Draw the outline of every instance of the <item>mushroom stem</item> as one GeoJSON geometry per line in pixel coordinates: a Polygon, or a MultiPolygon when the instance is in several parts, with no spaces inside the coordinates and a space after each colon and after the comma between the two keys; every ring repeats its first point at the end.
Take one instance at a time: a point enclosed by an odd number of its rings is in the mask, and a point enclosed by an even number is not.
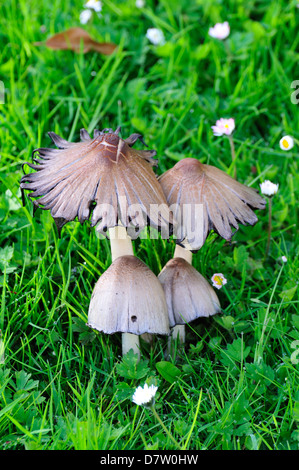
{"type": "Polygon", "coordinates": [[[109,229],[110,244],[111,250],[112,262],[117,258],[124,255],[133,255],[133,250],[131,238],[127,235],[126,228],[119,225],[109,229]]]}
{"type": "MultiPolygon", "coordinates": [[[[169,338],[169,343],[171,344],[171,340],[175,340],[178,339],[181,345],[185,343],[185,325],[176,325],[172,328],[172,332],[170,337],[169,338]]],[[[192,264],[192,252],[187,249],[184,248],[177,244],[174,253],[173,258],[182,258],[188,262],[188,263],[192,264]]],[[[169,349],[170,348],[170,344],[169,345],[169,349]]]]}
{"type": "MultiPolygon", "coordinates": [[[[131,238],[127,234],[126,227],[119,225],[109,229],[110,244],[111,250],[112,262],[117,258],[121,256],[128,255],[134,255],[132,243],[131,238]]],[[[122,355],[124,355],[131,349],[133,349],[134,353],[138,354],[138,358],[140,358],[140,345],[139,336],[134,334],[128,333],[122,333],[122,355]]]]}
{"type": "Polygon", "coordinates": [[[175,258],[177,257],[185,259],[187,262],[191,264],[192,262],[192,252],[187,249],[184,248],[177,244],[175,249],[173,257],[175,258]]]}
{"type": "Polygon", "coordinates": [[[172,327],[172,332],[170,337],[168,338],[171,340],[169,341],[178,339],[178,340],[180,344],[184,344],[185,342],[185,325],[174,325],[176,326],[172,327]]]}
{"type": "Polygon", "coordinates": [[[139,336],[131,333],[122,333],[122,355],[125,355],[129,350],[133,349],[134,353],[138,355],[138,359],[140,359],[140,345],[139,336]]]}

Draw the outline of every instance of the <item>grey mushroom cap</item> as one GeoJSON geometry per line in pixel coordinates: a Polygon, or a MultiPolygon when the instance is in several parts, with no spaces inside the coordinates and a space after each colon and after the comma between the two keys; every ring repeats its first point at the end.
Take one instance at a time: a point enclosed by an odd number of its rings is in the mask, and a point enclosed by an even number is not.
{"type": "Polygon", "coordinates": [[[213,230],[226,240],[230,240],[241,224],[246,225],[253,225],[259,220],[253,210],[265,208],[266,202],[256,190],[237,181],[218,168],[204,164],[195,158],[185,158],[179,162],[159,177],[159,181],[164,192],[168,204],[177,223],[176,230],[178,243],[192,251],[197,251],[202,247],[210,231],[213,230]]]}
{"type": "Polygon", "coordinates": [[[158,278],[162,285],[164,290],[168,309],[169,321],[171,327],[188,323],[200,317],[208,317],[221,312],[219,300],[214,290],[207,280],[189,263],[182,258],[177,257],[170,260],[164,267],[158,276],[158,278]]]}
{"type": "Polygon", "coordinates": [[[117,332],[134,334],[139,335],[146,333],[166,335],[170,334],[167,304],[162,286],[157,277],[146,264],[136,257],[131,255],[125,255],[117,258],[101,276],[96,284],[91,298],[88,315],[88,325],[92,328],[107,334],[112,334],[117,332]]]}
{"type": "Polygon", "coordinates": [[[25,163],[36,172],[23,175],[20,184],[22,194],[26,191],[31,191],[28,195],[33,202],[35,209],[39,207],[45,210],[49,210],[60,233],[64,224],[77,218],[81,224],[90,219],[91,226],[97,225],[97,232],[106,233],[109,228],[116,226],[119,222],[130,231],[131,238],[137,237],[142,229],[148,224],[159,230],[168,233],[172,222],[172,218],[164,194],[153,170],[157,162],[154,158],[156,151],[152,150],[140,150],[132,148],[137,140],[143,142],[141,134],[134,134],[123,140],[119,134],[120,128],[115,129],[95,130],[92,138],[85,129],[81,129],[81,142],[69,142],[60,137],[53,132],[48,133],[58,148],[39,148],[33,151],[33,163],[25,163]]]}

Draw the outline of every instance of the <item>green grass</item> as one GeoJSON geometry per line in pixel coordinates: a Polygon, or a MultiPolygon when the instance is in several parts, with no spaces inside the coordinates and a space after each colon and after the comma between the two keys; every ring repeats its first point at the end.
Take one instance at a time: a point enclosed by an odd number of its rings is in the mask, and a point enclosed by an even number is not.
{"type": "MultiPolygon", "coordinates": [[[[113,55],[105,57],[95,53],[77,54],[67,51],[55,51],[33,44],[57,32],[79,24],[79,15],[85,2],[47,2],[9,0],[1,5],[0,26],[1,47],[0,78],[5,86],[5,103],[0,106],[0,134],[1,150],[0,173],[0,271],[1,291],[0,327],[2,334],[0,357],[0,449],[78,450],[83,449],[136,450],[140,449],[237,450],[298,449],[299,433],[298,349],[299,333],[297,284],[299,271],[297,225],[299,117],[298,106],[291,101],[291,84],[298,76],[298,2],[276,1],[147,1],[144,9],[135,9],[135,0],[112,2],[104,0],[102,16],[83,27],[97,40],[112,41],[119,45],[113,55]],[[259,221],[255,227],[241,227],[230,244],[212,235],[194,258],[194,266],[209,279],[216,272],[222,272],[229,281],[218,293],[223,309],[222,315],[194,322],[188,327],[186,347],[169,358],[164,357],[166,338],[155,338],[152,346],[142,343],[142,360],[137,365],[132,357],[121,358],[121,337],[97,334],[85,326],[90,297],[95,282],[111,263],[109,244],[106,240],[100,240],[89,226],[73,222],[65,226],[59,240],[50,213],[38,210],[34,219],[29,201],[22,207],[19,186],[23,163],[29,160],[33,148],[51,145],[47,132],[54,131],[67,139],[78,140],[80,127],[89,129],[121,126],[124,137],[135,131],[143,133],[147,144],[158,151],[160,174],[184,157],[193,157],[233,174],[228,139],[212,136],[211,127],[219,117],[235,117],[236,168],[239,181],[257,188],[265,178],[279,184],[279,192],[273,199],[273,229],[269,257],[264,258],[268,225],[267,210],[258,212],[259,221]],[[150,411],[132,404],[131,396],[136,387],[146,381],[157,384],[156,410],[177,444],[166,433],[150,411]],[[224,43],[208,38],[208,28],[218,21],[230,22],[231,34],[224,43]],[[167,44],[158,47],[151,45],[145,36],[148,27],[162,28],[167,44]],[[286,153],[279,149],[279,139],[288,133],[296,140],[294,148],[286,153]],[[287,263],[281,263],[281,255],[287,256],[287,263]]],[[[159,240],[138,239],[134,244],[135,253],[157,274],[173,253],[174,243],[159,240]]]]}

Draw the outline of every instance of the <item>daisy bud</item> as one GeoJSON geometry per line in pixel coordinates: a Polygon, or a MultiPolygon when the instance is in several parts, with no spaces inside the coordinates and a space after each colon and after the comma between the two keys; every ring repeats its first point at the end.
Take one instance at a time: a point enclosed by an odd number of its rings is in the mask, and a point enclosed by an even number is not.
{"type": "Polygon", "coordinates": [[[156,28],[149,28],[147,31],[146,36],[149,40],[149,41],[155,45],[163,45],[165,42],[164,35],[162,31],[156,28]]]}
{"type": "Polygon", "coordinates": [[[230,27],[228,22],[226,21],[223,23],[216,23],[214,27],[209,28],[208,34],[212,37],[217,39],[222,40],[228,37],[230,33],[230,27]]]}
{"type": "Polygon", "coordinates": [[[92,16],[92,12],[89,10],[83,10],[80,14],[80,23],[82,24],[86,24],[90,20],[92,16]]]}

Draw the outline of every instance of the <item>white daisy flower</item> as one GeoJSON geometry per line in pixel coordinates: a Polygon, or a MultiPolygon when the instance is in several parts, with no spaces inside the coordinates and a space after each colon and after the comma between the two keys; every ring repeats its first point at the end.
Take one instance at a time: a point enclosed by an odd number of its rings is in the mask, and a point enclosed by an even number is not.
{"type": "Polygon", "coordinates": [[[265,180],[264,182],[260,184],[260,186],[262,194],[263,194],[270,197],[277,193],[279,186],[279,184],[277,184],[273,183],[268,180],[265,180]]]}
{"type": "Polygon", "coordinates": [[[208,34],[212,37],[217,39],[222,40],[228,37],[230,33],[230,27],[228,22],[226,21],[223,23],[217,23],[212,27],[209,28],[208,34]]]}
{"type": "Polygon", "coordinates": [[[287,151],[285,150],[290,150],[294,145],[294,141],[292,137],[287,135],[287,136],[282,137],[279,143],[281,149],[287,151]]]}
{"type": "Polygon", "coordinates": [[[157,391],[158,387],[157,387],[153,385],[149,386],[145,383],[144,387],[138,386],[133,395],[132,400],[135,404],[139,405],[150,406],[154,404],[154,398],[157,391]]]}
{"type": "Polygon", "coordinates": [[[135,4],[137,8],[143,8],[145,5],[145,1],[143,0],[136,0],[136,3],[135,4]]]}
{"type": "Polygon", "coordinates": [[[102,8],[102,2],[98,0],[88,0],[86,4],[83,6],[86,8],[91,9],[97,12],[101,12],[102,8]]]}
{"type": "Polygon", "coordinates": [[[235,128],[235,122],[233,118],[225,119],[226,118],[222,118],[218,120],[217,120],[215,125],[211,127],[215,136],[230,135],[231,135],[235,128]]]}
{"type": "Polygon", "coordinates": [[[149,40],[151,42],[155,45],[163,45],[165,42],[164,35],[162,31],[160,29],[156,28],[149,28],[147,31],[146,36],[149,40]]]}
{"type": "Polygon", "coordinates": [[[218,289],[222,288],[227,282],[227,280],[222,273],[215,273],[212,277],[211,279],[214,287],[215,287],[218,289]]]}
{"type": "Polygon", "coordinates": [[[285,264],[287,262],[287,258],[284,254],[281,258],[281,259],[285,264]]]}

